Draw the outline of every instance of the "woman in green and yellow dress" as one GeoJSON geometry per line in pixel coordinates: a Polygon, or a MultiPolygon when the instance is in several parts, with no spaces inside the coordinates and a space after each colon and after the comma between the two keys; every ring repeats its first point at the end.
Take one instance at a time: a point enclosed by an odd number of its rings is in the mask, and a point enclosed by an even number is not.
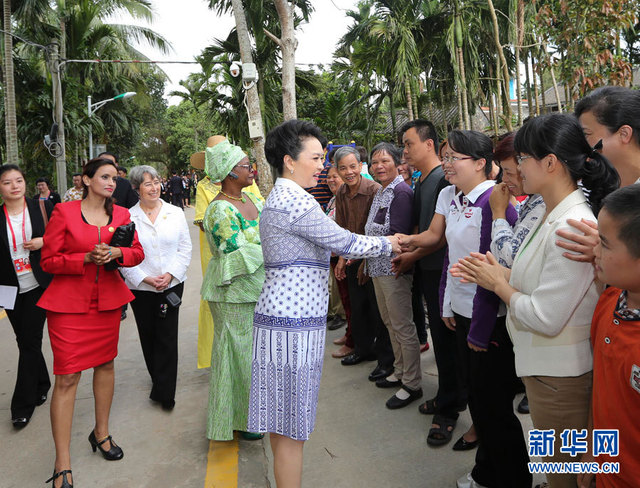
{"type": "Polygon", "coordinates": [[[262,435],[245,432],[247,427],[249,392],[251,380],[252,334],[254,309],[264,281],[264,270],[258,223],[263,203],[254,195],[241,191],[253,183],[254,174],[248,158],[239,147],[224,141],[206,150],[205,172],[213,182],[221,182],[220,192],[208,207],[203,220],[203,227],[213,256],[208,265],[201,290],[202,298],[208,301],[215,325],[211,358],[210,389],[207,428],[207,437],[212,440],[222,441],[233,439],[233,430],[239,430],[246,439],[260,439],[262,435]]]}
{"type": "MultiPolygon", "coordinates": [[[[212,256],[203,227],[204,215],[209,205],[219,193],[221,188],[220,182],[214,183],[206,175],[197,185],[196,193],[195,214],[194,224],[200,228],[200,250],[202,273],[204,278],[210,260],[212,256]]],[[[208,302],[202,298],[199,311],[197,354],[197,368],[210,368],[214,325],[208,302]]],[[[205,171],[205,150],[192,154],[190,160],[192,167],[205,171]]],[[[251,185],[245,188],[245,192],[253,194],[262,202],[264,201],[257,184],[253,181],[251,185]]],[[[226,140],[225,136],[216,135],[208,138],[207,143],[207,148],[211,148],[220,142],[226,140]]]]}

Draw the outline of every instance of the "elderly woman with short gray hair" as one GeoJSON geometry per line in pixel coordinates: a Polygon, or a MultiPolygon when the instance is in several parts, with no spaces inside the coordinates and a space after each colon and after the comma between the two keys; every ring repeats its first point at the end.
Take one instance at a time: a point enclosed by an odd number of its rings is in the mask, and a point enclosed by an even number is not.
{"type": "MultiPolygon", "coordinates": [[[[402,408],[423,395],[421,387],[420,346],[413,318],[412,305],[412,274],[393,275],[391,257],[383,256],[366,259],[366,274],[372,278],[377,302],[381,317],[388,330],[395,358],[393,372],[385,377],[376,381],[376,386],[383,388],[399,388],[395,394],[388,399],[386,406],[390,409],[402,408]]],[[[412,216],[413,192],[398,171],[401,160],[401,151],[391,143],[381,142],[372,149],[370,161],[370,168],[375,178],[381,185],[373,199],[365,226],[365,233],[369,236],[388,236],[400,232],[412,232],[412,216]]]]}
{"type": "Polygon", "coordinates": [[[145,260],[137,266],[119,269],[136,299],[131,304],[136,321],[145,362],[152,380],[150,399],[158,403],[166,410],[172,410],[175,404],[178,356],[178,329],[179,307],[191,254],[192,246],[187,223],[182,209],[161,200],[161,181],[156,169],[145,164],[131,169],[129,179],[134,189],[139,193],[140,201],[130,209],[131,220],[135,223],[139,240],[145,252],[145,260]]]}

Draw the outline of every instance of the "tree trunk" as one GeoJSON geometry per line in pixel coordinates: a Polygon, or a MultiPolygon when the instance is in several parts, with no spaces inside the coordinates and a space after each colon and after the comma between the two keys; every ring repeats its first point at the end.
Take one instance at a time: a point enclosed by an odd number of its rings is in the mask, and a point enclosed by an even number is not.
{"type": "Polygon", "coordinates": [[[444,101],[444,87],[442,83],[439,92],[440,101],[440,105],[442,113],[442,121],[443,125],[442,138],[445,138],[448,131],[448,122],[447,118],[448,112],[446,109],[444,101]]]}
{"type": "Polygon", "coordinates": [[[563,110],[562,103],[560,99],[560,95],[558,85],[555,76],[554,69],[552,64],[550,64],[550,72],[555,95],[558,107],[558,112],[562,114],[563,110]]]}
{"type": "Polygon", "coordinates": [[[282,56],[282,82],[283,114],[284,120],[297,119],[296,98],[295,73],[295,54],[298,42],[295,36],[294,13],[294,5],[287,0],[274,0],[281,27],[281,38],[276,41],[281,50],[282,56]]]}
{"type": "Polygon", "coordinates": [[[389,85],[389,104],[392,129],[392,133],[396,135],[396,114],[395,107],[393,99],[394,87],[393,85],[389,85]]]}
{"type": "MultiPolygon", "coordinates": [[[[242,0],[231,0],[236,26],[242,63],[253,63],[251,48],[251,44],[242,0]]],[[[253,146],[258,169],[260,190],[265,199],[273,186],[273,175],[271,169],[266,160],[264,149],[264,136],[262,135],[253,139],[253,146]]],[[[247,99],[249,120],[258,122],[262,131],[263,125],[260,104],[260,100],[257,88],[254,83],[247,91],[247,99]]]]}
{"type": "Polygon", "coordinates": [[[459,69],[461,82],[461,91],[460,96],[462,100],[462,111],[464,128],[469,129],[470,125],[468,105],[467,97],[466,74],[464,63],[464,59],[463,54],[461,47],[456,48],[458,60],[459,69]]]}
{"type": "MultiPolygon", "coordinates": [[[[524,12],[525,8],[523,0],[517,0],[517,8],[516,13],[517,17],[516,24],[516,33],[517,45],[515,46],[516,64],[516,94],[518,110],[518,117],[517,122],[518,126],[521,126],[523,121],[523,113],[522,100],[520,86],[520,57],[522,46],[524,39],[524,12]]],[[[528,70],[527,72],[527,81],[528,79],[528,70]]],[[[529,101],[529,96],[527,96],[527,97],[529,101]]],[[[529,114],[530,112],[530,108],[529,106],[529,114]]]]}
{"type": "MultiPolygon", "coordinates": [[[[491,91],[489,91],[489,102],[491,123],[495,134],[497,137],[499,134],[499,118],[497,112],[497,105],[495,102],[495,94],[491,91]]],[[[493,68],[490,64],[489,69],[489,74],[492,79],[494,74],[493,68]]],[[[499,82],[498,87],[499,89],[499,82]]]]}
{"type": "MultiPolygon", "coordinates": [[[[498,22],[494,6],[492,0],[488,0],[489,8],[493,24],[493,28],[494,40],[502,68],[502,79],[504,87],[505,98],[507,103],[505,105],[505,124],[508,131],[513,131],[512,122],[512,113],[510,101],[509,80],[510,79],[506,60],[503,49],[500,42],[498,22]]],[[[499,71],[496,75],[500,76],[499,71]]]]}
{"type": "MultiPolygon", "coordinates": [[[[418,90],[412,90],[412,101],[413,107],[414,119],[416,119],[420,118],[419,110],[418,105],[418,93],[420,93],[423,91],[423,87],[419,85],[418,90]]],[[[420,85],[422,84],[420,81],[420,85]]]]}
{"type": "Polygon", "coordinates": [[[3,5],[4,13],[3,17],[4,35],[4,61],[3,66],[4,70],[5,114],[5,125],[7,158],[6,163],[18,165],[18,143],[15,94],[14,75],[14,68],[12,55],[13,45],[11,18],[11,0],[3,0],[3,5]]]}
{"type": "Polygon", "coordinates": [[[542,101],[541,114],[545,114],[547,110],[546,109],[547,104],[546,103],[546,90],[544,80],[544,59],[545,59],[542,48],[541,46],[540,51],[540,56],[537,63],[539,75],[540,82],[541,100],[542,101]]]}
{"type": "MultiPolygon", "coordinates": [[[[538,87],[538,83],[536,79],[536,72],[537,70],[533,67],[537,67],[538,65],[534,60],[533,52],[530,53],[531,57],[531,66],[533,79],[533,83],[535,102],[535,113],[538,117],[541,113],[540,102],[539,97],[540,95],[538,87]]],[[[539,77],[539,72],[538,75],[539,77]]]]}
{"type": "Polygon", "coordinates": [[[549,55],[548,55],[546,43],[543,43],[543,47],[546,58],[549,64],[551,77],[557,104],[558,106],[558,112],[561,113],[563,112],[562,104],[560,98],[560,94],[558,86],[556,79],[553,65],[549,55]]]}
{"type": "MultiPolygon", "coordinates": [[[[496,89],[495,96],[496,94],[495,106],[496,128],[498,132],[500,129],[500,123],[502,116],[502,87],[500,77],[497,73],[495,80],[496,85],[496,89]]],[[[496,72],[500,74],[501,68],[501,64],[500,59],[498,56],[496,59],[496,72]]]]}
{"type": "Polygon", "coordinates": [[[404,84],[405,90],[405,94],[407,102],[408,117],[409,121],[415,120],[414,119],[414,114],[412,104],[412,93],[409,80],[405,78],[404,84]]]}
{"type": "Polygon", "coordinates": [[[528,113],[530,117],[533,112],[533,104],[532,97],[531,80],[529,62],[529,53],[526,53],[525,58],[525,63],[526,85],[527,102],[528,108],[528,113]]]}
{"type": "Polygon", "coordinates": [[[458,109],[459,119],[458,126],[460,130],[464,130],[464,116],[462,104],[462,100],[461,91],[460,87],[457,87],[460,89],[456,90],[457,98],[458,109]]]}

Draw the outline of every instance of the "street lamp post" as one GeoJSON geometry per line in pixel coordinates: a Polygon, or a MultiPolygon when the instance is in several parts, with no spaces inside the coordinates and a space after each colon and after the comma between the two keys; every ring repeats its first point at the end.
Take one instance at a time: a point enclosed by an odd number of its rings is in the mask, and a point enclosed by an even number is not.
{"type": "MultiPolygon", "coordinates": [[[[138,93],[134,92],[127,92],[118,95],[112,98],[103,100],[92,104],[92,97],[90,96],[87,97],[87,111],[89,118],[100,108],[110,102],[121,99],[126,99],[134,96],[138,93]]],[[[92,127],[90,123],[89,132],[89,159],[93,159],[93,148],[92,131],[92,127]]]]}

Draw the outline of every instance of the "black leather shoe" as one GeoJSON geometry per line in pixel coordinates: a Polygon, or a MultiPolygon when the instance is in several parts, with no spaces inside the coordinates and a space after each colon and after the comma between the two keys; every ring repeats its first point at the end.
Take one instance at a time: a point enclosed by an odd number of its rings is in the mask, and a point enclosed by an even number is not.
{"type": "Polygon", "coordinates": [[[385,378],[393,373],[393,369],[384,368],[379,365],[370,373],[369,377],[368,375],[368,380],[374,382],[385,378]]]}
{"type": "Polygon", "coordinates": [[[452,449],[455,451],[464,451],[471,450],[477,447],[479,441],[478,440],[472,441],[470,442],[465,440],[463,436],[461,436],[456,442],[453,447],[452,449]]]}
{"type": "Polygon", "coordinates": [[[517,407],[517,411],[522,414],[529,414],[530,412],[528,400],[526,393],[520,402],[517,407]]]}
{"type": "Polygon", "coordinates": [[[47,393],[40,395],[37,402],[36,401],[36,406],[40,406],[44,404],[46,402],[47,398],[47,393]]]}
{"type": "Polygon", "coordinates": [[[172,411],[175,406],[175,400],[167,400],[162,402],[161,403],[162,409],[166,411],[172,411]]]}
{"type": "Polygon", "coordinates": [[[380,379],[375,382],[376,387],[381,388],[389,388],[398,387],[402,384],[400,380],[393,381],[389,381],[385,376],[384,378],[380,379]]]}
{"type": "Polygon", "coordinates": [[[31,418],[24,417],[21,417],[17,418],[13,418],[12,421],[13,427],[17,429],[21,429],[25,427],[29,422],[31,418]]]}
{"type": "Polygon", "coordinates": [[[328,322],[327,327],[328,330],[336,330],[342,327],[346,324],[346,321],[345,321],[339,317],[335,316],[332,320],[328,322]]]}
{"type": "Polygon", "coordinates": [[[397,409],[402,408],[408,405],[415,400],[419,399],[423,396],[423,392],[421,388],[413,390],[402,384],[402,388],[409,393],[409,397],[403,400],[399,398],[394,394],[386,403],[386,407],[390,409],[397,409]]]}
{"type": "Polygon", "coordinates": [[[123,458],[123,452],[121,448],[115,444],[115,443],[112,439],[111,435],[99,442],[97,440],[93,429],[88,439],[91,445],[94,454],[98,448],[103,456],[106,460],[119,460],[123,458]],[[103,449],[101,445],[108,441],[109,441],[112,447],[108,450],[103,449]]]}
{"type": "Polygon", "coordinates": [[[341,364],[347,366],[351,365],[355,365],[365,361],[373,361],[377,359],[374,353],[368,356],[363,356],[357,353],[353,353],[341,359],[341,364]]]}

